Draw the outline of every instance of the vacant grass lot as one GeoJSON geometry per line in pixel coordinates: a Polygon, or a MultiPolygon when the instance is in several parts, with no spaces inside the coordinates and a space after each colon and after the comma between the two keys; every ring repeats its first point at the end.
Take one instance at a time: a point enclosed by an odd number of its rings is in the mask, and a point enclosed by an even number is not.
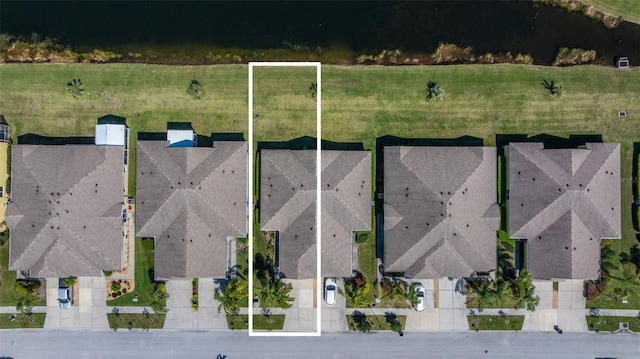
{"type": "MultiPolygon", "coordinates": [[[[495,146],[496,134],[536,134],[545,133],[561,136],[573,134],[601,134],[606,142],[622,142],[622,201],[623,239],[618,243],[621,251],[636,243],[632,222],[632,170],[633,142],[640,138],[640,68],[625,70],[595,66],[585,66],[564,68],[503,64],[417,67],[323,66],[322,121],[323,138],[335,141],[363,141],[367,149],[374,149],[376,137],[387,135],[411,137],[455,137],[467,135],[484,139],[485,145],[495,146]],[[446,92],[443,100],[425,101],[425,86],[431,80],[438,82],[446,92]],[[566,95],[551,98],[541,84],[543,78],[564,85],[566,95]],[[627,119],[618,119],[618,110],[627,110],[627,119]]],[[[0,110],[12,126],[13,135],[29,133],[56,136],[93,136],[96,117],[109,113],[127,117],[133,140],[139,131],[165,131],[167,121],[191,121],[199,134],[235,131],[247,132],[248,69],[245,65],[215,66],[165,66],[122,64],[28,64],[24,65],[2,64],[0,68],[1,89],[0,110]],[[86,92],[75,100],[66,90],[66,83],[74,78],[81,78],[86,92]],[[190,79],[197,79],[203,86],[203,98],[197,101],[185,92],[190,79]]],[[[315,100],[308,89],[313,78],[313,69],[261,69],[256,78],[255,89],[259,120],[255,140],[282,140],[309,133],[307,118],[313,115],[315,100]]],[[[132,143],[131,164],[135,165],[135,143],[132,143]]]]}
{"type": "Polygon", "coordinates": [[[640,2],[633,0],[582,0],[584,3],[592,5],[597,9],[609,14],[616,16],[620,16],[624,19],[628,21],[640,24],[640,2]]]}

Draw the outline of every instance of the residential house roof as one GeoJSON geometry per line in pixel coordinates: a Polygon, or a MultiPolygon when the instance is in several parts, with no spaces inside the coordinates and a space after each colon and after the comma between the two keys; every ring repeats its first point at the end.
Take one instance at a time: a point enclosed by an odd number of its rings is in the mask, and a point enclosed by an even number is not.
{"type": "Polygon", "coordinates": [[[496,241],[500,218],[497,202],[496,169],[496,149],[487,147],[400,146],[386,146],[384,150],[384,263],[386,272],[403,272],[407,277],[424,279],[448,277],[468,277],[477,273],[496,269],[496,241]]]}
{"type": "Polygon", "coordinates": [[[587,143],[585,149],[545,149],[543,143],[510,143],[508,147],[509,175],[509,233],[513,238],[527,238],[528,269],[536,279],[592,279],[598,277],[600,253],[600,240],[604,238],[621,238],[620,167],[620,145],[616,143],[587,143]]]}
{"type": "Polygon", "coordinates": [[[155,237],[155,276],[160,279],[206,277],[223,278],[228,270],[228,238],[246,237],[247,195],[247,150],[245,141],[216,141],[212,147],[169,147],[169,141],[137,141],[137,182],[136,217],[137,237],[155,237]]]}
{"type": "Polygon", "coordinates": [[[118,270],[122,268],[123,229],[121,216],[123,208],[123,146],[67,145],[13,145],[12,150],[12,183],[11,198],[6,215],[6,221],[11,232],[9,269],[22,271],[31,270],[32,277],[100,276],[103,270],[118,270]]]}
{"type": "MultiPolygon", "coordinates": [[[[317,256],[316,233],[316,150],[277,150],[262,150],[260,156],[260,206],[261,228],[265,231],[279,231],[279,270],[288,278],[302,279],[316,278],[316,260],[317,256]]],[[[322,226],[322,275],[328,277],[350,277],[353,273],[352,258],[352,231],[367,231],[371,229],[371,153],[367,151],[344,151],[322,150],[321,184],[322,226]]]]}

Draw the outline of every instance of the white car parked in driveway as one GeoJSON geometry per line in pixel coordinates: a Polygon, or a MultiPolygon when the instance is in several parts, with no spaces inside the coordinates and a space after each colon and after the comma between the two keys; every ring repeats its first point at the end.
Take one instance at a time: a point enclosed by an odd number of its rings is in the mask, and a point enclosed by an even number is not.
{"type": "Polygon", "coordinates": [[[418,301],[417,302],[414,306],[415,311],[424,311],[425,289],[421,284],[417,284],[419,285],[416,285],[415,289],[417,292],[417,297],[418,301]]]}
{"type": "Polygon", "coordinates": [[[67,309],[71,308],[72,304],[71,290],[67,287],[60,287],[58,291],[58,297],[59,305],[61,309],[67,309]]]}
{"type": "Polygon", "coordinates": [[[325,281],[324,290],[324,294],[325,302],[329,305],[333,305],[336,303],[337,283],[335,279],[333,278],[327,278],[325,281]]]}

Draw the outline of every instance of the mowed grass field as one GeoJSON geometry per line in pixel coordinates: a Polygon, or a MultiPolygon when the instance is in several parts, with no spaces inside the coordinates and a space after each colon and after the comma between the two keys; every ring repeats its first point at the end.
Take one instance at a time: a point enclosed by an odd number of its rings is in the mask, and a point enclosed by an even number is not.
{"type": "Polygon", "coordinates": [[[592,5],[597,9],[609,14],[616,16],[621,16],[628,21],[640,24],[640,1],[634,0],[583,0],[581,1],[587,4],[592,5]]]}
{"type": "MultiPolygon", "coordinates": [[[[640,68],[625,70],[594,66],[562,68],[503,64],[417,67],[322,66],[322,138],[335,141],[362,141],[368,149],[374,149],[376,137],[387,135],[410,137],[450,138],[467,135],[484,139],[485,145],[495,146],[496,134],[550,134],[560,136],[575,134],[601,134],[606,142],[622,142],[622,178],[623,240],[620,248],[627,248],[636,242],[632,221],[632,172],[633,142],[640,140],[640,68]],[[443,100],[425,100],[425,86],[431,80],[440,83],[446,92],[443,100]],[[542,85],[542,78],[562,84],[567,92],[562,97],[550,97],[542,85]],[[618,119],[619,110],[627,110],[627,119],[618,119]]],[[[91,64],[45,64],[13,65],[0,65],[0,111],[11,124],[14,136],[29,133],[54,136],[92,136],[97,117],[110,113],[127,117],[134,140],[141,131],[165,132],[167,121],[191,121],[197,133],[228,132],[247,132],[248,116],[248,67],[244,65],[214,66],[163,66],[132,64],[95,65],[91,64]],[[66,82],[79,77],[84,83],[85,93],[76,100],[66,90],[66,82]],[[186,92],[188,82],[195,78],[204,86],[202,100],[193,99],[186,92]]],[[[315,69],[258,68],[254,76],[254,99],[255,141],[286,140],[302,135],[315,135],[315,101],[308,88],[315,79],[315,69]]],[[[133,141],[131,164],[135,164],[135,141],[133,141]]]]}

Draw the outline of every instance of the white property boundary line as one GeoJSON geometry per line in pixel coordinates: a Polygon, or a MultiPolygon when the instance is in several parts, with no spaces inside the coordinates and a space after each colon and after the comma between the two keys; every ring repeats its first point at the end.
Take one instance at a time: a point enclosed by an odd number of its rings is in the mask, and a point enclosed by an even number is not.
{"type": "Polygon", "coordinates": [[[248,296],[249,300],[248,317],[248,330],[249,336],[321,336],[321,321],[322,291],[318,287],[322,285],[321,259],[321,191],[321,127],[321,62],[250,62],[248,80],[248,109],[248,136],[250,159],[250,164],[248,173],[249,183],[249,193],[251,200],[251,209],[249,213],[249,226],[248,241],[249,245],[248,276],[248,296]],[[253,67],[315,67],[317,88],[316,94],[317,104],[316,109],[317,113],[316,136],[317,143],[316,170],[316,188],[317,196],[316,203],[317,263],[316,270],[317,274],[316,293],[316,332],[266,332],[253,330],[253,263],[252,258],[253,254],[254,216],[255,210],[253,205],[254,181],[253,171],[254,167],[253,130],[253,67]]]}

